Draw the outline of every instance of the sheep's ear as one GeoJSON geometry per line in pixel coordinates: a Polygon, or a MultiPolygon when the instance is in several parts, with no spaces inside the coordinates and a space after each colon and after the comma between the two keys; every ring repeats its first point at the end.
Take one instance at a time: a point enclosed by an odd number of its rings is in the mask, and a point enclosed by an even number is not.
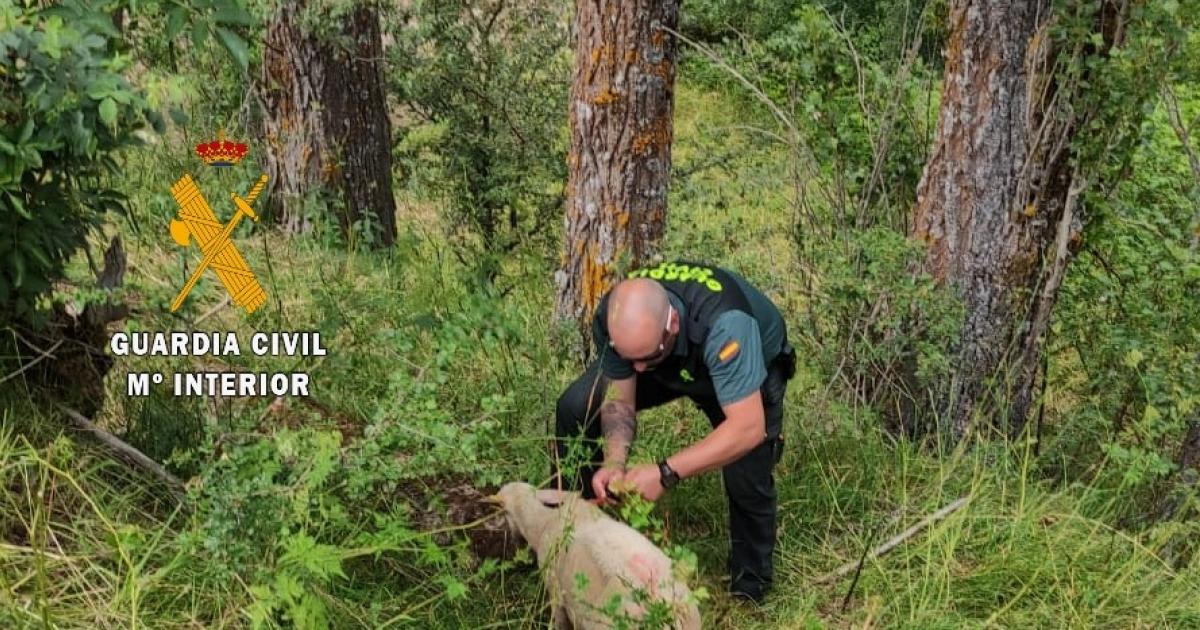
{"type": "Polygon", "coordinates": [[[538,501],[544,505],[550,507],[556,507],[561,505],[567,501],[570,497],[577,493],[553,489],[543,489],[537,491],[535,495],[538,501]]]}

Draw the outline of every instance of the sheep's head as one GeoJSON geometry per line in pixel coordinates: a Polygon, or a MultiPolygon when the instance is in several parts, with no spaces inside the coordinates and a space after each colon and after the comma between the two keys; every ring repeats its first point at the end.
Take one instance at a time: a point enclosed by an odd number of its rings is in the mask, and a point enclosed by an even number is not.
{"type": "Polygon", "coordinates": [[[552,509],[557,508],[580,493],[549,489],[538,490],[528,483],[520,482],[511,482],[501,487],[498,493],[489,497],[490,501],[504,508],[506,523],[509,531],[527,540],[530,536],[544,527],[546,519],[553,513],[547,512],[547,508],[552,509]]]}
{"type": "Polygon", "coordinates": [[[527,505],[534,496],[536,491],[532,485],[522,482],[510,482],[501,487],[497,493],[488,499],[504,509],[506,524],[510,532],[524,538],[525,534],[522,530],[521,524],[524,520],[523,516],[527,508],[521,506],[527,505]]]}

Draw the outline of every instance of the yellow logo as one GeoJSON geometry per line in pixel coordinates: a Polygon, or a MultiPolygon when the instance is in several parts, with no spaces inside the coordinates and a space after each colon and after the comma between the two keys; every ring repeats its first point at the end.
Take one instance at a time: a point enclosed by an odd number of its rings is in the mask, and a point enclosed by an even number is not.
{"type": "MultiPolygon", "coordinates": [[[[220,222],[190,175],[186,174],[172,185],[171,190],[179,209],[178,218],[170,222],[170,234],[179,246],[188,247],[192,238],[199,245],[203,258],[171,305],[171,312],[177,311],[205,270],[211,267],[230,295],[233,302],[250,314],[266,302],[266,295],[257,278],[231,240],[231,234],[243,216],[259,220],[251,205],[262,191],[267,181],[267,176],[263,174],[244,198],[231,191],[231,197],[237,209],[227,225],[220,222]]],[[[245,145],[225,141],[222,132],[216,142],[198,145],[197,154],[209,164],[216,166],[226,166],[237,163],[246,152],[245,145]]]]}
{"type": "Polygon", "coordinates": [[[719,351],[718,356],[719,359],[722,363],[737,355],[740,347],[737,341],[734,340],[729,342],[719,351]]]}

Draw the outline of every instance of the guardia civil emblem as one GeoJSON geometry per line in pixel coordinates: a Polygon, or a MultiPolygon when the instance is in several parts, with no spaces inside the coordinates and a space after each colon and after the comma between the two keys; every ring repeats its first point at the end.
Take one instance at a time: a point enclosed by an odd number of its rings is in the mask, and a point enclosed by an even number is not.
{"type": "MultiPolygon", "coordinates": [[[[234,303],[250,314],[266,302],[266,294],[257,278],[231,240],[231,234],[244,215],[257,223],[258,217],[251,206],[262,191],[268,179],[264,173],[243,198],[235,192],[229,193],[235,209],[233,215],[227,224],[221,223],[190,175],[186,173],[172,185],[171,190],[179,209],[178,215],[170,224],[170,233],[176,243],[184,247],[189,247],[193,239],[204,256],[171,305],[171,312],[178,310],[205,270],[211,268],[225,287],[234,303]]],[[[208,166],[221,168],[235,165],[249,152],[246,144],[226,140],[222,130],[216,140],[196,145],[195,152],[208,166]]]]}

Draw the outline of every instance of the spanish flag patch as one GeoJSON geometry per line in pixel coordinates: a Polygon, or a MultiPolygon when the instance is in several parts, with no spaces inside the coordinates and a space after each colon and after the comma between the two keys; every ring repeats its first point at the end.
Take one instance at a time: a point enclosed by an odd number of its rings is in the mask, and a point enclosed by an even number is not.
{"type": "Polygon", "coordinates": [[[736,356],[739,351],[740,347],[736,340],[732,340],[725,344],[719,352],[718,357],[721,362],[724,362],[736,356]]]}

